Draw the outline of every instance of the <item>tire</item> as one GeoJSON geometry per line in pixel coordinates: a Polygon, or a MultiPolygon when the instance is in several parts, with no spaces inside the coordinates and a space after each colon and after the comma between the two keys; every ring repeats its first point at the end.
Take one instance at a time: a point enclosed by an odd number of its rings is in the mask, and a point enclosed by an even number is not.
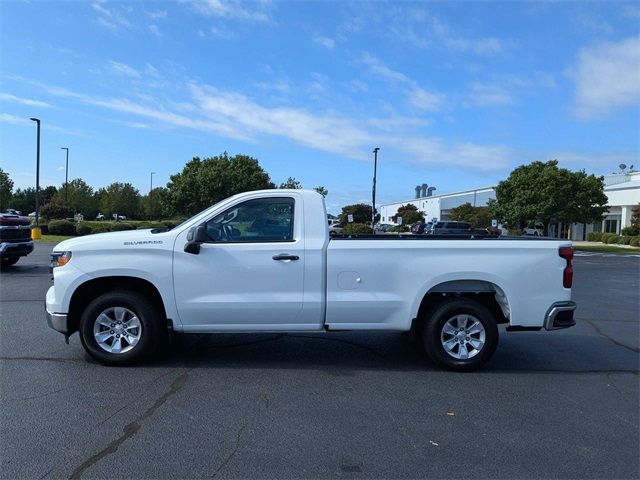
{"type": "Polygon", "coordinates": [[[102,364],[118,366],[134,364],[150,356],[157,348],[161,335],[162,317],[158,309],[147,297],[130,291],[121,290],[104,293],[89,303],[80,317],[79,333],[82,345],[88,354],[102,364]]]}
{"type": "Polygon", "coordinates": [[[2,268],[6,268],[12,266],[17,263],[20,257],[18,256],[11,256],[13,257],[9,257],[3,258],[1,259],[0,264],[2,268]]]}
{"type": "Polygon", "coordinates": [[[464,298],[454,298],[443,302],[436,306],[427,319],[422,332],[423,341],[426,353],[434,363],[443,368],[454,371],[472,371],[480,369],[492,356],[497,346],[499,336],[496,320],[490,311],[483,305],[476,301],[464,298]]]}

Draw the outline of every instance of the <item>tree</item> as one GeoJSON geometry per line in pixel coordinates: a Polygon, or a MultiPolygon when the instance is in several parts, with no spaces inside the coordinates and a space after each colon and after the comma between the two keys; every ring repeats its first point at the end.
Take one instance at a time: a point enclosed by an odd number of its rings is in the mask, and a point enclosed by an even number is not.
{"type": "Polygon", "coordinates": [[[342,208],[342,212],[339,217],[341,223],[346,225],[348,223],[348,216],[349,214],[353,215],[353,223],[357,223],[370,224],[372,216],[372,209],[371,205],[365,204],[355,204],[351,205],[348,205],[342,208]]]}
{"type": "Polygon", "coordinates": [[[303,189],[302,185],[299,181],[292,177],[289,177],[286,182],[281,183],[279,187],[281,189],[303,189]]]}
{"type": "Polygon", "coordinates": [[[64,188],[59,189],[53,197],[56,202],[60,204],[65,205],[75,213],[80,213],[87,217],[94,217],[98,212],[98,203],[92,187],[80,178],[69,181],[66,194],[64,188]]]}
{"type": "Polygon", "coordinates": [[[62,203],[58,200],[53,199],[48,202],[44,204],[40,210],[40,214],[43,218],[47,220],[56,219],[64,219],[73,217],[74,213],[71,209],[62,203]]]}
{"type": "Polygon", "coordinates": [[[491,225],[491,215],[487,207],[474,207],[468,202],[452,209],[449,216],[451,220],[458,221],[463,221],[469,223],[474,228],[485,228],[491,225]]]}
{"type": "Polygon", "coordinates": [[[244,155],[239,154],[231,157],[225,152],[220,155],[202,160],[197,156],[188,162],[180,173],[171,176],[167,186],[173,213],[181,215],[192,215],[234,194],[252,190],[275,188],[268,175],[260,166],[257,159],[244,155]]]}
{"type": "MultiPolygon", "coordinates": [[[[28,188],[22,189],[18,188],[13,194],[11,201],[11,207],[22,212],[26,215],[35,211],[35,200],[36,196],[35,192],[35,188],[28,188]]],[[[39,204],[43,205],[49,202],[53,198],[57,191],[56,186],[48,186],[41,189],[39,195],[39,204]]]]}
{"type": "Polygon", "coordinates": [[[138,190],[129,183],[114,182],[104,189],[100,189],[100,210],[106,215],[118,214],[126,216],[130,218],[138,218],[142,217],[141,204],[141,198],[138,190]]]}
{"type": "Polygon", "coordinates": [[[149,219],[157,219],[170,217],[172,213],[169,208],[169,201],[168,203],[169,194],[168,189],[163,187],[156,187],[147,195],[142,197],[141,201],[145,217],[149,219]]]}
{"type": "Polygon", "coordinates": [[[5,209],[10,208],[9,204],[11,200],[13,192],[13,186],[14,184],[9,175],[0,168],[0,211],[4,211],[5,209]]]}
{"type": "Polygon", "coordinates": [[[402,217],[402,223],[406,225],[425,221],[424,214],[418,210],[416,206],[412,204],[407,204],[400,207],[397,212],[392,218],[393,222],[396,224],[398,217],[402,217]]]}
{"type": "Polygon", "coordinates": [[[633,207],[632,211],[631,222],[631,226],[640,229],[640,202],[637,206],[633,207]]]}
{"type": "Polygon", "coordinates": [[[319,187],[315,187],[314,190],[319,193],[324,197],[326,197],[328,194],[328,190],[323,186],[317,186],[319,187]]]}
{"type": "Polygon", "coordinates": [[[600,220],[607,209],[603,178],[587,175],[584,171],[572,172],[557,166],[557,159],[546,162],[538,161],[518,167],[512,171],[507,179],[500,182],[496,188],[496,199],[489,202],[489,208],[492,216],[520,228],[541,221],[545,227],[545,235],[548,231],[548,225],[554,221],[589,223],[600,220]]]}

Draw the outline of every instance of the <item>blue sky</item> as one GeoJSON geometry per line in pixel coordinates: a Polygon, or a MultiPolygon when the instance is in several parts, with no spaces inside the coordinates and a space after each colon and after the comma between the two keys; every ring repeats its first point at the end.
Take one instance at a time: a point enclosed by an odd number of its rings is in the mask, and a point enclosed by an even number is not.
{"type": "Polygon", "coordinates": [[[295,176],[306,187],[326,185],[330,212],[350,202],[370,201],[373,147],[379,147],[378,203],[407,199],[418,182],[436,186],[439,193],[495,184],[521,163],[557,158],[564,167],[602,174],[616,170],[619,163],[640,165],[640,8],[637,2],[397,2],[234,2],[213,0],[194,2],[96,2],[10,1],[0,3],[1,30],[0,139],[1,165],[21,188],[35,183],[34,115],[42,120],[41,184],[61,184],[64,180],[64,146],[70,147],[70,178],[81,177],[96,188],[117,181],[131,182],[146,194],[152,170],[155,185],[164,184],[193,156],[242,153],[257,157],[276,183],[295,176]]]}

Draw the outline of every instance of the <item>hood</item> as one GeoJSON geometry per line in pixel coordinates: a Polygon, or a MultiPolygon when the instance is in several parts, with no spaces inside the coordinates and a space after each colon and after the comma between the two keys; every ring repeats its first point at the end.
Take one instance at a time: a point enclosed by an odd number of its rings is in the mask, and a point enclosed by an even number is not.
{"type": "Polygon", "coordinates": [[[152,228],[142,230],[130,230],[95,234],[72,238],[61,242],[54,247],[54,251],[76,251],[100,249],[107,249],[130,248],[133,246],[141,246],[166,245],[172,236],[171,232],[151,233],[152,228]]]}
{"type": "Polygon", "coordinates": [[[0,226],[30,226],[30,219],[27,217],[9,213],[0,213],[0,226]]]}

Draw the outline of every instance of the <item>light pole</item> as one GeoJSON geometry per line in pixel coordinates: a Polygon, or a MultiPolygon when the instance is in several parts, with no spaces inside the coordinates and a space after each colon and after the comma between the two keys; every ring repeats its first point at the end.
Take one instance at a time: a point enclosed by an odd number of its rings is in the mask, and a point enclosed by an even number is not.
{"type": "Polygon", "coordinates": [[[151,195],[151,193],[153,189],[153,175],[157,172],[151,172],[150,175],[150,190],[149,194],[151,195]]]}
{"type": "Polygon", "coordinates": [[[65,204],[68,208],[68,166],[69,152],[69,148],[67,147],[61,147],[61,149],[66,150],[66,157],[65,178],[65,204]]]}
{"type": "Polygon", "coordinates": [[[377,156],[380,149],[379,147],[375,147],[373,151],[374,155],[374,173],[373,178],[372,201],[372,215],[371,224],[372,232],[375,233],[374,227],[375,225],[375,214],[376,210],[375,205],[376,187],[377,165],[377,156]]]}
{"type": "Polygon", "coordinates": [[[36,184],[35,207],[35,215],[36,227],[40,226],[39,225],[39,181],[40,159],[40,119],[34,118],[29,119],[36,122],[37,128],[37,137],[36,160],[36,184]]]}

